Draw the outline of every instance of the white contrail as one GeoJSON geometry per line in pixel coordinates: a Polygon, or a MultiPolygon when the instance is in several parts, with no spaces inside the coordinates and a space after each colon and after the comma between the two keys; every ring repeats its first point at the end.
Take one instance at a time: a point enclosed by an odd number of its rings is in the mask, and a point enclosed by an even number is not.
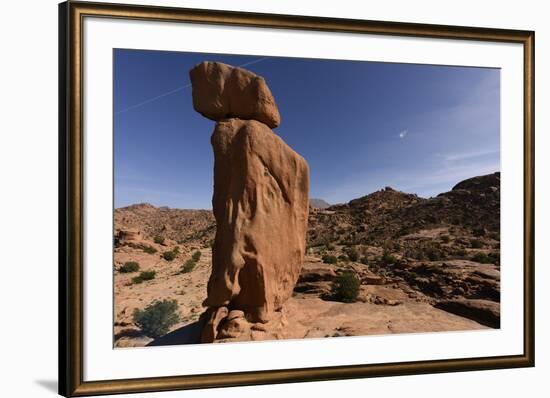
{"type": "MultiPolygon", "coordinates": [[[[184,85],[154,97],[148,99],[136,104],[130,106],[114,113],[116,115],[135,109],[147,104],[155,101],[162,98],[173,94],[191,86],[190,82],[189,84],[184,85]]],[[[262,62],[270,57],[263,57],[237,66],[238,67],[243,67],[251,65],[257,63],[262,62]]]]}

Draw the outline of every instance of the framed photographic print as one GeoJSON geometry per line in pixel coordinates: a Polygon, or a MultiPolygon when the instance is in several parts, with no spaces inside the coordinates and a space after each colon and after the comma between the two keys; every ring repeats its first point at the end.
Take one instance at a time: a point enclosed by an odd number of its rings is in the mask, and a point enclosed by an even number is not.
{"type": "Polygon", "coordinates": [[[60,50],[60,284],[59,387],[61,395],[76,396],[534,366],[534,31],[525,31],[79,2],[59,4],[60,50]]]}

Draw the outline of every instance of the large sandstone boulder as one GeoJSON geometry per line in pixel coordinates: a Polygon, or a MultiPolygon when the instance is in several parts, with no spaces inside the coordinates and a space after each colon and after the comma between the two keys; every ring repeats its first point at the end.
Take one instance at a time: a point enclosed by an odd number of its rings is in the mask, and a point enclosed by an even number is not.
{"type": "Polygon", "coordinates": [[[208,296],[205,302],[208,307],[225,307],[244,311],[248,320],[255,322],[267,322],[291,295],[299,275],[305,252],[308,211],[309,172],[307,162],[264,124],[253,120],[227,119],[217,124],[211,139],[215,155],[213,209],[217,224],[217,228],[213,251],[213,270],[208,285],[208,296]]]}
{"type": "Polygon", "coordinates": [[[202,62],[189,71],[192,85],[193,107],[200,113],[207,118],[217,121],[228,118],[236,118],[260,121],[273,129],[280,124],[280,116],[277,106],[270,90],[263,78],[247,70],[217,62],[202,62]]]}
{"type": "Polygon", "coordinates": [[[435,307],[460,316],[474,320],[484,325],[494,328],[500,328],[500,303],[488,300],[481,299],[477,299],[455,298],[457,299],[443,300],[438,302],[435,307]]]}

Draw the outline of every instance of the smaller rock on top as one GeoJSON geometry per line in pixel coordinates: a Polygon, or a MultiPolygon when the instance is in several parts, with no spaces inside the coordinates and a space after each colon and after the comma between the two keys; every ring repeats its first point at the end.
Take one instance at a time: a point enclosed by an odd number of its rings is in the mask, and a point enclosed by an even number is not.
{"type": "Polygon", "coordinates": [[[195,66],[190,72],[192,87],[193,106],[197,112],[210,119],[217,121],[228,118],[251,119],[259,121],[272,128],[279,126],[280,122],[280,115],[272,94],[264,79],[247,70],[217,62],[205,61],[195,66]]]}

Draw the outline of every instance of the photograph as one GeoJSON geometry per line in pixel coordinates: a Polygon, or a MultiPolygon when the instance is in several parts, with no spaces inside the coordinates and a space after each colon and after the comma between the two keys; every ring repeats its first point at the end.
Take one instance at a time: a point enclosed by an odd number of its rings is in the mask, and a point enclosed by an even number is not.
{"type": "Polygon", "coordinates": [[[418,333],[422,334],[500,329],[501,131],[501,68],[407,63],[113,48],[113,293],[113,345],[115,349],[193,344],[249,342],[418,333]]]}

